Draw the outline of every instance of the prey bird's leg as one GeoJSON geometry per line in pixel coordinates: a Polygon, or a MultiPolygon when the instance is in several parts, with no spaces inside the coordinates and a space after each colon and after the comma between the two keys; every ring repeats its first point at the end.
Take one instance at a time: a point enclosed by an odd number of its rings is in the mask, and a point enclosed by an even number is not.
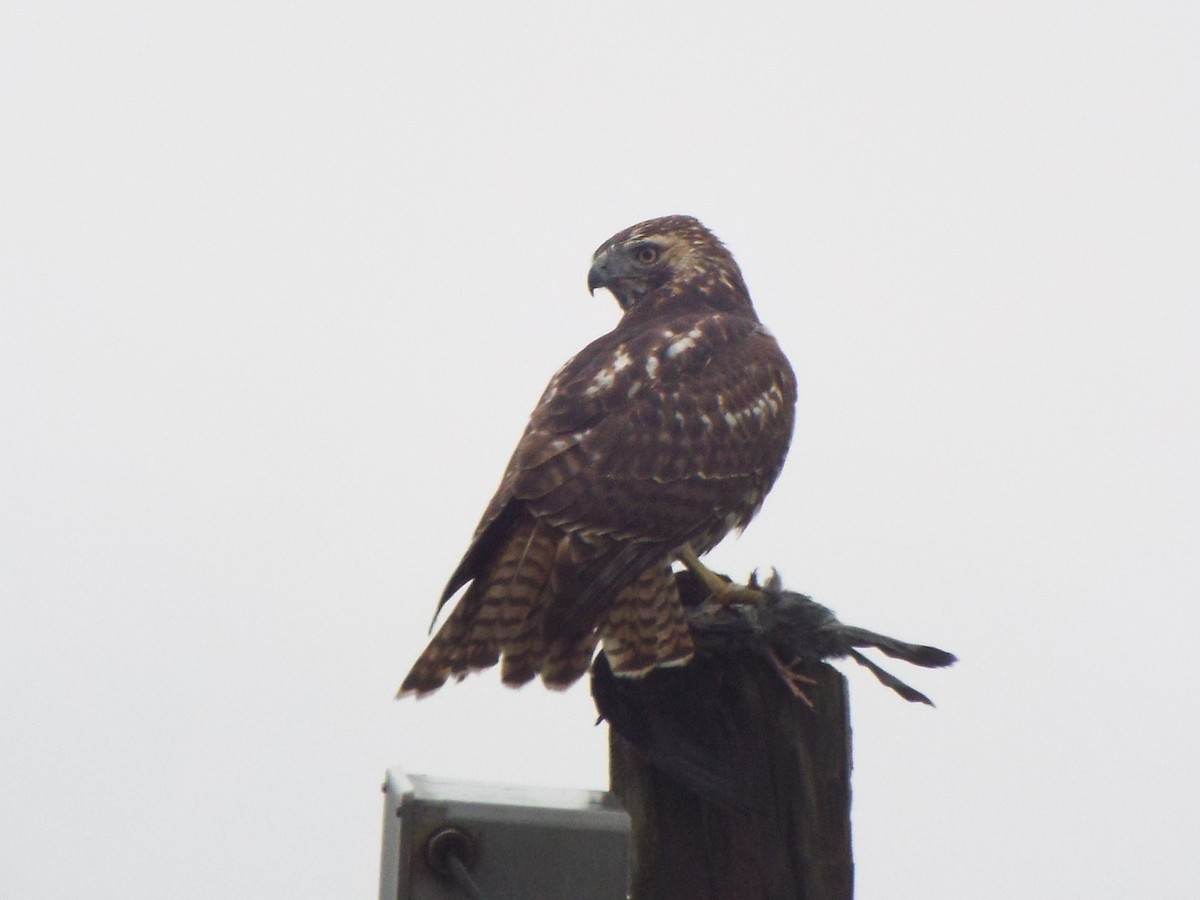
{"type": "Polygon", "coordinates": [[[768,658],[792,694],[807,705],[811,709],[815,709],[814,704],[805,691],[803,685],[817,685],[816,680],[798,672],[790,665],[784,663],[773,649],[768,649],[767,654],[768,658]]]}
{"type": "Polygon", "coordinates": [[[719,605],[750,604],[764,604],[768,596],[754,583],[747,585],[739,585],[713,571],[703,564],[690,544],[686,544],[679,550],[678,559],[686,568],[699,578],[709,593],[709,597],[719,605]]]}

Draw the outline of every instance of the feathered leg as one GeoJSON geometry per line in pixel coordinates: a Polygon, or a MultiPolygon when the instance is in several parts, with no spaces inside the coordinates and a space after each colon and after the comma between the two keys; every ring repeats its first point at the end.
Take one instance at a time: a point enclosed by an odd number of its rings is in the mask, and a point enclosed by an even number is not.
{"type": "Polygon", "coordinates": [[[682,665],[690,660],[694,651],[690,627],[668,564],[664,562],[647,570],[632,584],[622,590],[609,608],[600,626],[603,647],[614,673],[625,676],[641,676],[658,666],[682,665]]]}

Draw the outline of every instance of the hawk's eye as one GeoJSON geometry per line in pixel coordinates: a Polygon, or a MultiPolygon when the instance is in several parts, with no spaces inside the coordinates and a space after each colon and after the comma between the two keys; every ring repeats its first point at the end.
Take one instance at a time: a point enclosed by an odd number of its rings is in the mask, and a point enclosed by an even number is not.
{"type": "Polygon", "coordinates": [[[637,261],[642,264],[647,265],[654,263],[658,257],[658,248],[652,244],[646,243],[637,247],[634,254],[637,261]]]}

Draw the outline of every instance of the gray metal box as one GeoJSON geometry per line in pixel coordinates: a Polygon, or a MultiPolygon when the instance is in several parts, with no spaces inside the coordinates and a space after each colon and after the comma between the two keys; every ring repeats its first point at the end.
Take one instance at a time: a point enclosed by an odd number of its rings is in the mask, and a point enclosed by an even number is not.
{"type": "Polygon", "coordinates": [[[465,895],[451,880],[435,871],[428,860],[429,838],[448,828],[456,829],[468,842],[469,874],[486,900],[626,900],[630,863],[629,818],[612,794],[594,791],[514,787],[446,781],[406,773],[397,768],[389,769],[386,779],[380,900],[461,900],[465,895]]]}

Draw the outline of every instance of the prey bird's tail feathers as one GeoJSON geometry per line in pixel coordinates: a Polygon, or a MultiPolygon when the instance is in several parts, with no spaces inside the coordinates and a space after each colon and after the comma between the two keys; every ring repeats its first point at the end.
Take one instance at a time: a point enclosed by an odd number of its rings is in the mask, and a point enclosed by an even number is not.
{"type": "Polygon", "coordinates": [[[957,662],[957,657],[953,654],[932,646],[914,644],[889,637],[859,627],[842,625],[841,634],[852,647],[874,647],[890,657],[928,668],[940,668],[949,666],[957,662]]]}

